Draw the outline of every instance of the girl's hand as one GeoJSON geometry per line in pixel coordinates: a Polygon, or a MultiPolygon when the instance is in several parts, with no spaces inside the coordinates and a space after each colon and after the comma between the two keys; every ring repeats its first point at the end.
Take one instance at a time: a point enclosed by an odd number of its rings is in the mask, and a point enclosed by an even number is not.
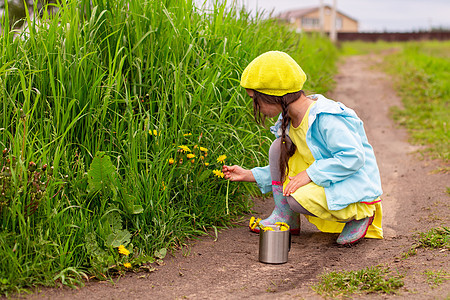
{"type": "Polygon", "coordinates": [[[290,181],[286,186],[283,192],[284,197],[285,196],[289,196],[293,193],[299,188],[311,182],[311,180],[306,171],[302,171],[302,172],[298,174],[295,176],[289,176],[290,181]]]}
{"type": "Polygon", "coordinates": [[[255,179],[251,170],[248,170],[236,165],[231,166],[227,166],[225,164],[222,168],[222,172],[223,172],[225,176],[224,177],[225,179],[229,179],[231,181],[238,181],[255,182],[255,179]]]}

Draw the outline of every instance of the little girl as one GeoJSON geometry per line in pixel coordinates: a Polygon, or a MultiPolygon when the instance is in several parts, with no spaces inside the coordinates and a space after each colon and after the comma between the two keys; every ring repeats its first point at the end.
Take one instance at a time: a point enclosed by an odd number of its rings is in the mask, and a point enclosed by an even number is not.
{"type": "MultiPolygon", "coordinates": [[[[328,99],[321,95],[306,96],[302,89],[306,76],[300,66],[288,54],[278,51],[269,51],[256,58],[247,66],[242,75],[241,85],[253,100],[255,121],[263,125],[266,117],[270,118],[280,115],[278,121],[271,129],[276,137],[269,150],[269,166],[248,170],[238,166],[223,166],[224,178],[234,181],[243,181],[256,182],[263,193],[272,191],[275,204],[275,208],[270,216],[260,222],[263,226],[285,221],[290,227],[291,233],[299,235],[300,227],[299,213],[303,215],[321,231],[340,234],[337,240],[337,244],[351,244],[365,237],[382,238],[383,234],[381,226],[382,214],[380,199],[382,193],[380,176],[373,150],[367,139],[362,122],[353,110],[340,103],[328,99]]],[[[259,228],[251,228],[252,231],[259,232],[259,228]]]]}

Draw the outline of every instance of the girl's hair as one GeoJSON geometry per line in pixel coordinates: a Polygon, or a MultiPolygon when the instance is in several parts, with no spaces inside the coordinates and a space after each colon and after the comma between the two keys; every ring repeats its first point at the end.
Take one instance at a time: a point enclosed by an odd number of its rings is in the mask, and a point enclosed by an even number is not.
{"type": "Polygon", "coordinates": [[[279,163],[279,167],[281,182],[285,182],[284,181],[286,177],[289,172],[289,168],[288,163],[289,159],[295,152],[296,146],[286,134],[286,130],[290,121],[290,117],[288,115],[288,106],[303,95],[305,95],[304,91],[302,90],[293,93],[289,93],[283,96],[276,96],[264,94],[255,90],[254,89],[253,104],[255,121],[260,125],[265,126],[265,117],[260,111],[260,100],[268,104],[280,104],[282,109],[281,140],[281,150],[279,163]]]}

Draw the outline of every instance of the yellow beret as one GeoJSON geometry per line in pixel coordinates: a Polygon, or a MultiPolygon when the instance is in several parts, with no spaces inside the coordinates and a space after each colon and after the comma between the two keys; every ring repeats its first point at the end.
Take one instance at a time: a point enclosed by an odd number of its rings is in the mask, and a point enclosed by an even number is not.
{"type": "Polygon", "coordinates": [[[245,88],[252,89],[265,94],[277,96],[282,96],[288,93],[297,92],[301,90],[306,79],[306,75],[304,72],[294,59],[286,53],[278,51],[270,51],[260,55],[256,58],[245,68],[241,77],[240,85],[245,88]]]}

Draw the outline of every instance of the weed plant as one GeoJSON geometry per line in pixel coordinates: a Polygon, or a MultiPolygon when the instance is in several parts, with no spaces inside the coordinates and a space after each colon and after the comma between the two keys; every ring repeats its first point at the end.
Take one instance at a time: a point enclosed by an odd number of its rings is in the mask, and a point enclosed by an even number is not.
{"type": "Polygon", "coordinates": [[[439,270],[435,271],[431,270],[427,270],[422,273],[426,276],[426,280],[429,285],[433,288],[437,287],[443,283],[448,280],[450,280],[450,273],[443,270],[439,270]]]}
{"type": "Polygon", "coordinates": [[[343,271],[339,272],[335,271],[320,275],[320,281],[311,287],[318,293],[326,297],[341,298],[345,298],[349,297],[353,294],[363,294],[374,293],[395,294],[399,288],[403,287],[404,285],[401,274],[392,275],[388,267],[377,266],[375,267],[370,267],[357,271],[343,271]]]}
{"type": "Polygon", "coordinates": [[[211,11],[200,11],[192,1],[88,0],[69,0],[48,15],[45,6],[40,19],[27,16],[25,30],[21,33],[10,31],[7,13],[2,20],[3,33],[0,37],[0,145],[5,151],[1,177],[0,294],[18,292],[29,286],[62,284],[75,285],[90,274],[103,280],[118,271],[150,262],[165,255],[165,250],[182,246],[186,239],[203,233],[210,228],[229,226],[233,219],[250,209],[255,186],[227,182],[213,173],[223,162],[251,167],[265,164],[271,138],[266,130],[256,126],[252,118],[251,100],[239,86],[239,77],[244,67],[256,56],[268,50],[281,50],[290,53],[303,67],[309,78],[305,88],[310,91],[324,92],[331,86],[336,54],[334,47],[326,38],[301,36],[274,21],[251,16],[244,10],[227,7],[218,1],[211,11]],[[36,179],[30,177],[30,162],[35,164],[36,179]],[[53,167],[51,178],[44,172],[45,165],[53,167]],[[45,187],[45,193],[35,190],[36,186],[45,187]]]}
{"type": "Polygon", "coordinates": [[[444,226],[442,227],[432,228],[426,232],[419,232],[415,237],[416,241],[408,251],[401,256],[405,259],[417,254],[417,248],[433,249],[450,250],[450,229],[444,226]]]}
{"type": "Polygon", "coordinates": [[[420,232],[418,235],[417,247],[436,249],[445,249],[450,250],[450,228],[443,226],[445,227],[441,227],[433,228],[426,232],[420,232]]]}

